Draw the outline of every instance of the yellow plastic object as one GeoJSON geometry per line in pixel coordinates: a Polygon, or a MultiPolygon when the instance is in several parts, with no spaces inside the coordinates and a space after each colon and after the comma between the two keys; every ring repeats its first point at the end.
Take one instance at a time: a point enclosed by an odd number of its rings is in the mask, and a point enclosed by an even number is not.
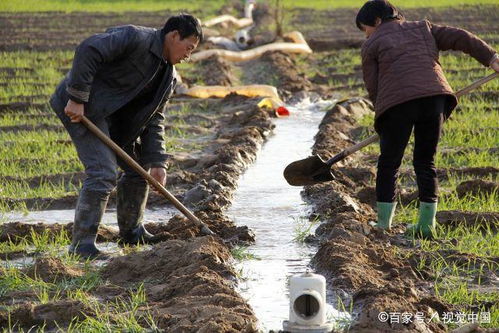
{"type": "Polygon", "coordinates": [[[280,101],[280,99],[276,88],[272,86],[266,85],[250,85],[246,86],[235,86],[231,87],[221,86],[195,86],[187,90],[184,94],[192,97],[201,98],[217,97],[222,98],[232,93],[237,93],[237,94],[249,97],[269,97],[278,101],[280,101]]]}
{"type": "Polygon", "coordinates": [[[285,107],[283,102],[281,100],[277,100],[273,98],[263,98],[257,105],[261,108],[266,108],[274,111],[275,116],[278,117],[285,117],[290,115],[290,114],[289,110],[285,107]]]}
{"type": "Polygon", "coordinates": [[[263,98],[257,105],[261,108],[275,109],[282,105],[283,104],[280,100],[272,99],[274,98],[269,98],[265,97],[267,98],[263,98]]]}
{"type": "Polygon", "coordinates": [[[191,61],[194,62],[206,59],[214,55],[216,55],[231,61],[235,62],[251,60],[259,57],[269,51],[281,51],[291,53],[312,53],[312,51],[305,40],[302,34],[298,30],[285,35],[285,37],[289,38],[294,41],[292,43],[284,42],[273,43],[257,47],[256,48],[239,52],[220,49],[214,49],[197,52],[191,56],[191,61]]]}

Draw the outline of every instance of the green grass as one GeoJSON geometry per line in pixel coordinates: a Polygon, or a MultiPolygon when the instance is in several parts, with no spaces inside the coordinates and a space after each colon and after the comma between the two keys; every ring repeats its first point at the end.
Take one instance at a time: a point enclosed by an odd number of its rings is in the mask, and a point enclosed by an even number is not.
{"type": "Polygon", "coordinates": [[[341,297],[337,296],[337,301],[335,307],[338,311],[348,315],[340,317],[332,317],[328,316],[327,319],[328,322],[334,322],[333,331],[337,331],[341,332],[346,331],[347,333],[351,326],[355,323],[354,302],[351,296],[346,306],[341,297]]]}
{"type": "MultiPolygon", "coordinates": [[[[467,195],[462,198],[458,197],[456,192],[451,192],[440,197],[438,205],[439,210],[456,210],[472,212],[495,212],[499,211],[499,194],[495,192],[487,195],[483,194],[473,195],[467,195]]],[[[414,202],[408,205],[398,207],[395,219],[396,221],[405,222],[415,222],[417,217],[417,210],[416,205],[414,202]]]]}
{"type": "MultiPolygon", "coordinates": [[[[0,3],[0,11],[14,12],[25,11],[61,11],[66,12],[79,11],[114,12],[137,11],[156,11],[160,10],[177,11],[183,10],[196,11],[201,11],[214,13],[229,1],[219,0],[199,0],[191,2],[176,0],[160,1],[162,0],[106,0],[102,1],[92,0],[8,0],[0,3]]],[[[360,8],[365,1],[339,0],[334,1],[324,0],[313,0],[309,1],[301,0],[283,0],[284,7],[288,9],[299,8],[329,9],[342,8],[360,8]]],[[[496,0],[463,0],[459,1],[445,0],[438,0],[434,1],[426,0],[408,0],[400,1],[393,1],[394,5],[404,8],[427,7],[438,7],[468,5],[487,4],[497,4],[496,0]]],[[[265,2],[272,5],[274,1],[266,1],[260,0],[257,2],[265,2]]]]}
{"type": "Polygon", "coordinates": [[[436,252],[439,250],[453,250],[462,253],[467,253],[472,254],[478,257],[491,258],[499,256],[499,237],[492,229],[488,224],[485,228],[479,226],[469,227],[459,226],[455,227],[443,226],[438,226],[435,237],[441,241],[437,242],[430,240],[419,240],[420,246],[422,250],[430,252],[436,252]],[[480,234],[480,238],[476,236],[480,234]],[[445,242],[447,240],[450,242],[445,242]]]}
{"type": "Polygon", "coordinates": [[[246,246],[240,246],[238,245],[231,249],[231,253],[234,259],[239,261],[252,260],[259,260],[259,258],[255,255],[249,252],[248,247],[246,246]]]}
{"type": "Polygon", "coordinates": [[[50,288],[52,284],[43,281],[39,279],[34,279],[28,276],[21,272],[18,268],[14,267],[7,267],[3,269],[3,273],[0,279],[0,296],[3,296],[12,291],[23,291],[35,289],[39,290],[43,288],[50,288]]]}
{"type": "Polygon", "coordinates": [[[34,253],[45,253],[54,254],[59,253],[61,249],[70,244],[70,240],[67,234],[64,230],[54,234],[48,230],[45,230],[41,233],[36,233],[32,229],[30,235],[20,239],[15,239],[11,238],[6,242],[0,242],[0,253],[9,253],[19,251],[24,251],[34,253]]]}
{"type": "Polygon", "coordinates": [[[62,183],[55,184],[51,182],[41,182],[39,186],[33,187],[29,186],[29,184],[24,181],[6,181],[1,183],[3,187],[0,193],[2,198],[3,197],[24,199],[31,198],[56,198],[71,194],[76,194],[79,189],[71,183],[66,184],[62,183]]]}
{"type": "Polygon", "coordinates": [[[299,218],[294,218],[295,225],[294,229],[294,233],[295,235],[293,239],[295,241],[301,243],[305,243],[305,241],[308,236],[313,234],[313,230],[317,225],[320,222],[318,217],[314,219],[310,222],[307,217],[297,217],[299,218]]]}
{"type": "MultiPolygon", "coordinates": [[[[64,155],[70,155],[71,157],[67,159],[53,159],[46,156],[38,158],[30,158],[20,159],[27,155],[18,154],[18,159],[5,159],[1,169],[0,170],[0,176],[23,177],[27,178],[42,175],[51,175],[60,173],[75,172],[83,171],[83,167],[81,163],[77,158],[75,153],[69,147],[67,151],[62,149],[63,147],[59,146],[55,146],[56,150],[54,153],[57,154],[61,153],[64,155]]],[[[49,155],[53,157],[58,155],[49,155]]]]}
{"type": "Polygon", "coordinates": [[[112,301],[102,303],[94,298],[88,297],[86,293],[73,294],[81,301],[90,308],[92,312],[99,314],[98,316],[93,316],[85,315],[85,320],[79,320],[75,318],[67,328],[67,332],[118,332],[122,331],[131,332],[144,332],[159,331],[157,324],[147,303],[147,298],[143,285],[140,285],[136,290],[129,290],[129,297],[119,297],[112,301]]]}
{"type": "Polygon", "coordinates": [[[30,117],[30,115],[22,114],[16,114],[8,113],[0,116],[0,123],[2,127],[11,126],[16,126],[29,125],[33,126],[40,125],[53,125],[62,126],[60,120],[56,117],[55,113],[52,115],[41,117],[30,117]]]}
{"type": "Polygon", "coordinates": [[[191,11],[211,11],[213,12],[223,6],[226,1],[220,0],[200,0],[189,2],[178,0],[169,0],[165,1],[159,0],[63,0],[7,0],[0,3],[0,11],[14,12],[25,11],[56,11],[71,12],[75,11],[100,12],[115,12],[138,11],[157,11],[161,10],[176,11],[188,10],[191,11]]]}
{"type": "MultiPolygon", "coordinates": [[[[80,266],[84,272],[82,276],[55,282],[45,282],[37,278],[32,278],[23,273],[19,268],[11,267],[4,268],[0,277],[0,297],[14,291],[32,291],[35,304],[46,304],[66,299],[80,301],[88,314],[98,314],[98,316],[84,314],[83,319],[75,317],[67,328],[59,327],[68,332],[109,332],[114,331],[143,332],[158,331],[158,326],[147,303],[147,296],[142,283],[135,288],[129,289],[126,294],[110,300],[103,301],[92,295],[93,289],[106,283],[101,278],[97,269],[88,262],[82,264],[66,254],[65,265],[80,266]]],[[[9,331],[18,330],[14,323],[9,323],[9,331]]],[[[15,305],[5,307],[9,311],[15,310],[15,305]]],[[[44,327],[37,327],[38,331],[43,332],[44,327]]]]}
{"type": "MultiPolygon", "coordinates": [[[[493,328],[499,326],[499,308],[497,304],[499,300],[499,293],[495,292],[481,292],[476,286],[480,287],[486,276],[486,271],[491,272],[497,271],[498,267],[496,262],[490,261],[479,261],[471,258],[466,262],[457,263],[446,258],[437,252],[427,252],[427,255],[422,257],[416,269],[420,271],[425,270],[429,272],[433,277],[433,286],[435,295],[439,298],[449,303],[459,305],[464,313],[473,313],[490,312],[491,323],[481,323],[481,327],[488,327],[493,328]],[[490,308],[486,307],[484,303],[494,304],[490,308]],[[470,281],[474,281],[475,286],[470,286],[470,281]]],[[[433,247],[429,249],[424,246],[421,248],[426,251],[439,250],[433,247]]],[[[458,327],[454,324],[450,323],[448,327],[453,328],[458,327]]]]}

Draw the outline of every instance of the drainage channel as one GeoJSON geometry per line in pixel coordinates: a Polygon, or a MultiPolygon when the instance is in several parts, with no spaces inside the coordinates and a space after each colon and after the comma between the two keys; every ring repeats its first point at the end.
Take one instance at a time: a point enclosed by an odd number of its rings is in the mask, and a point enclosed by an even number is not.
{"type": "MultiPolygon", "coordinates": [[[[308,223],[307,216],[308,208],[300,196],[301,187],[293,187],[288,185],[282,175],[285,166],[292,161],[310,156],[313,138],[326,109],[334,103],[327,101],[317,101],[313,103],[307,99],[289,108],[291,116],[278,119],[274,134],[264,145],[258,155],[257,160],[245,173],[240,180],[232,205],[227,213],[238,225],[245,225],[255,232],[256,240],[255,244],[247,248],[246,259],[238,262],[235,267],[241,275],[238,290],[254,309],[262,331],[277,330],[282,329],[282,321],[288,319],[289,311],[289,303],[288,280],[293,275],[303,273],[307,270],[311,257],[316,253],[316,248],[298,241],[299,231],[296,229],[308,223]]],[[[328,305],[328,317],[344,316],[336,312],[332,306],[328,305]]]]}
{"type": "MultiPolygon", "coordinates": [[[[0,221],[13,221],[25,223],[37,223],[41,222],[47,224],[52,224],[57,223],[62,224],[66,224],[74,221],[74,216],[75,212],[73,208],[69,210],[60,210],[30,211],[26,213],[22,212],[13,212],[2,214],[0,214],[0,221]]],[[[144,213],[144,222],[146,223],[150,222],[167,223],[169,219],[179,212],[172,208],[161,208],[159,209],[146,209],[144,213]]],[[[112,209],[107,209],[101,221],[101,225],[119,226],[117,224],[116,208],[110,208],[112,209]]]]}

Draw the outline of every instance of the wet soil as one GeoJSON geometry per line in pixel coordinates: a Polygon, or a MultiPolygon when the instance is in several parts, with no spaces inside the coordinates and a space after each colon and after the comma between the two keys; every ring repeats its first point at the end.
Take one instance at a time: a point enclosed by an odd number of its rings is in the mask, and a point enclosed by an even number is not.
{"type": "Polygon", "coordinates": [[[172,331],[239,332],[250,332],[255,331],[255,320],[252,310],[238,294],[233,290],[233,282],[235,278],[235,273],[230,265],[230,253],[225,245],[215,238],[211,237],[199,237],[187,241],[175,240],[164,242],[157,245],[151,250],[136,254],[115,258],[105,267],[102,273],[105,278],[115,285],[125,287],[130,287],[143,282],[146,289],[150,307],[154,309],[152,313],[160,328],[172,331]]]}
{"type": "Polygon", "coordinates": [[[65,266],[63,262],[57,258],[45,257],[37,258],[34,265],[26,269],[25,274],[30,277],[34,279],[41,279],[42,281],[52,283],[61,281],[65,279],[68,280],[74,278],[80,277],[84,274],[82,270],[65,266]]]}

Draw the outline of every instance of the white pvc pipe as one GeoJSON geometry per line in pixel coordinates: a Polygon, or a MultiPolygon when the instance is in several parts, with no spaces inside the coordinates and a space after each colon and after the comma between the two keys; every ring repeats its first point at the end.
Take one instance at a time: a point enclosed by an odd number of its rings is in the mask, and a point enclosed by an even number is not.
{"type": "Polygon", "coordinates": [[[253,22],[252,18],[244,18],[238,19],[233,16],[229,15],[222,15],[220,16],[219,16],[204,22],[203,25],[207,27],[209,27],[225,22],[229,22],[240,28],[242,28],[251,25],[253,22]]]}
{"type": "Polygon", "coordinates": [[[244,11],[244,17],[240,19],[235,18],[234,16],[228,15],[222,15],[209,20],[203,23],[204,26],[209,27],[225,22],[229,22],[235,25],[240,28],[242,28],[250,25],[253,23],[252,14],[255,4],[255,0],[246,0],[244,11]]]}
{"type": "Polygon", "coordinates": [[[259,57],[269,51],[282,51],[290,53],[312,53],[311,49],[300,32],[295,31],[285,35],[287,37],[293,40],[293,43],[281,42],[268,44],[252,49],[239,52],[220,49],[207,50],[195,53],[191,57],[191,61],[194,62],[206,59],[214,55],[216,55],[231,61],[235,62],[251,60],[259,57]]]}
{"type": "Polygon", "coordinates": [[[245,18],[249,18],[252,19],[252,12],[254,8],[255,4],[255,0],[247,0],[245,6],[244,10],[245,18]]]}

